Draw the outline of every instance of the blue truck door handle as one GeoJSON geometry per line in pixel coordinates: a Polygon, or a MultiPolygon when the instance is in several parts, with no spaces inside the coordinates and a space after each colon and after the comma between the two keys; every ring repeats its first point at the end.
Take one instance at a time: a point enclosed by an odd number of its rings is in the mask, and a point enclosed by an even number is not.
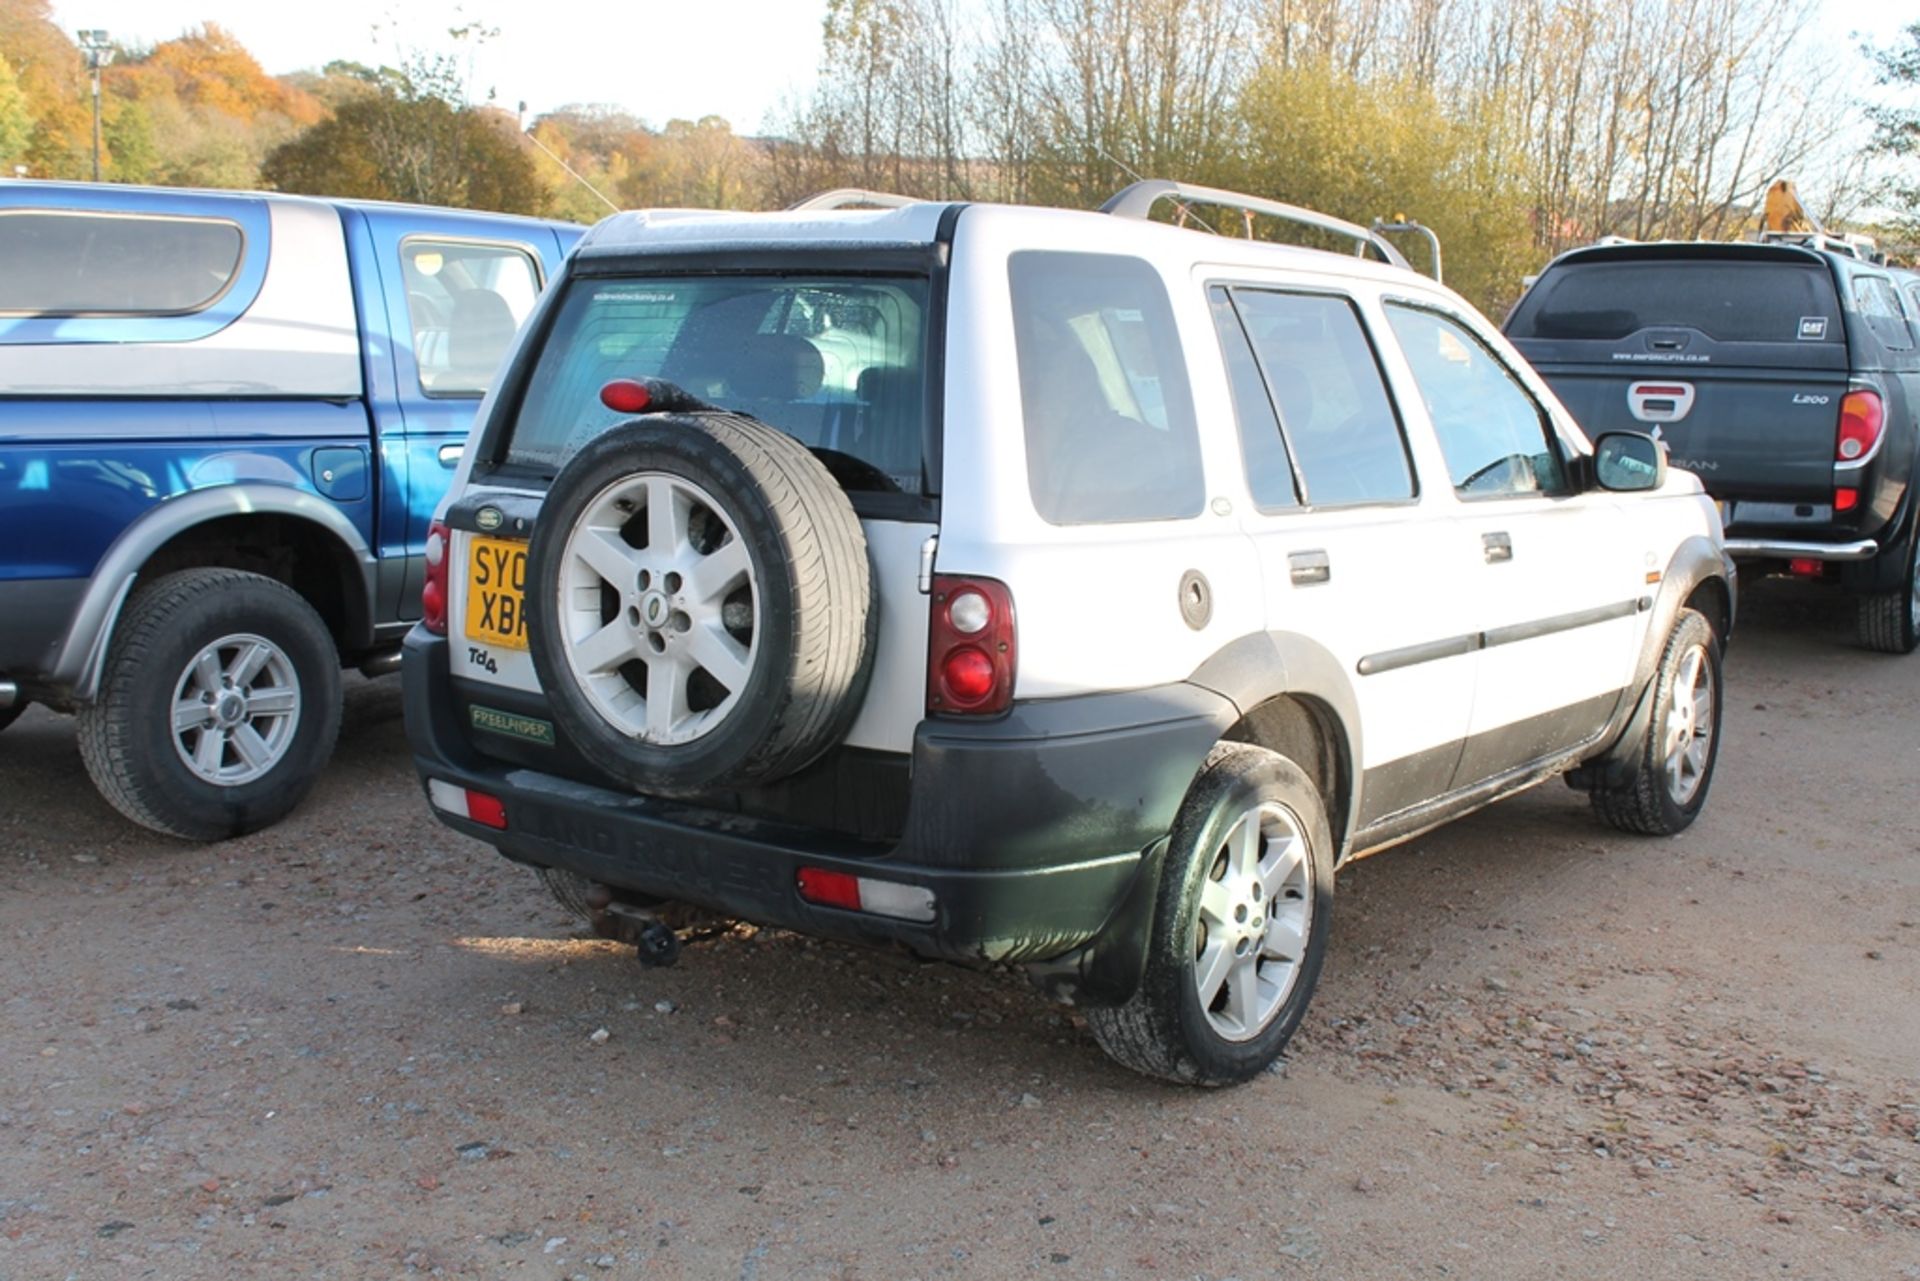
{"type": "Polygon", "coordinates": [[[458,444],[448,444],[440,447],[438,454],[438,459],[441,465],[450,469],[456,467],[459,463],[464,451],[464,445],[458,444]]]}

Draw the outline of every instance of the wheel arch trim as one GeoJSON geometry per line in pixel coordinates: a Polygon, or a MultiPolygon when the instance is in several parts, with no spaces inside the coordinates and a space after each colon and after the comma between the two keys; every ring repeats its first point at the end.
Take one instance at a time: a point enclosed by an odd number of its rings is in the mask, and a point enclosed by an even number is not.
{"type": "Polygon", "coordinates": [[[1344,742],[1332,744],[1347,792],[1339,819],[1338,862],[1359,825],[1362,784],[1359,763],[1364,760],[1362,724],[1356,695],[1345,666],[1320,643],[1296,632],[1266,631],[1246,634],[1224,646],[1192,673],[1188,681],[1230,700],[1242,719],[1267,702],[1282,696],[1313,700],[1323,705],[1334,722],[1331,727],[1344,742]]]}
{"type": "Polygon", "coordinates": [[[238,484],[195,491],[161,503],[120,533],[93,570],[89,587],[69,620],[64,641],[52,671],[52,684],[71,688],[75,702],[90,702],[96,695],[107,648],[137,576],[156,552],[180,535],[208,522],[232,516],[286,516],[306,521],[338,540],[358,567],[365,617],[373,619],[376,558],[360,533],[340,510],[319,497],[277,485],[238,484]]]}

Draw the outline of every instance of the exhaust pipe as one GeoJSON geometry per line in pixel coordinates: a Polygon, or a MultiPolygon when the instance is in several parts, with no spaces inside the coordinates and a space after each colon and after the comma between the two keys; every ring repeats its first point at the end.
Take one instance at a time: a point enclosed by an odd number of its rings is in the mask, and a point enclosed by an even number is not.
{"type": "Polygon", "coordinates": [[[401,670],[402,664],[402,652],[397,649],[376,654],[368,658],[361,663],[358,670],[366,677],[373,679],[393,674],[401,670]]]}
{"type": "Polygon", "coordinates": [[[0,680],[0,710],[5,710],[13,707],[19,702],[19,692],[17,683],[9,680],[0,680]]]}

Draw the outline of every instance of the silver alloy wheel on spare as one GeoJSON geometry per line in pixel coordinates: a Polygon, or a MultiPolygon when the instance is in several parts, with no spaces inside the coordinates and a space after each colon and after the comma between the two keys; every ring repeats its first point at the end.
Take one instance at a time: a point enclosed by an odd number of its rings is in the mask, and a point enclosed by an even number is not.
{"type": "Polygon", "coordinates": [[[1714,689],[1710,661],[1704,646],[1696,643],[1685,652],[1675,666],[1664,731],[1663,756],[1666,787],[1671,800],[1678,806],[1686,806],[1700,789],[1712,758],[1712,739],[1714,731],[1714,689]]]}
{"type": "Polygon", "coordinates": [[[734,710],[753,670],[758,638],[759,589],[748,550],[733,520],[707,491],[678,475],[645,471],[624,477],[596,494],[566,537],[557,587],[557,618],[570,671],[598,714],[626,736],[653,745],[682,745],[712,732],[734,710]],[[629,536],[644,531],[645,546],[634,547],[629,536]]]}
{"type": "Polygon", "coordinates": [[[1241,815],[1227,833],[1197,897],[1193,978],[1200,1004],[1213,1030],[1229,1041],[1249,1041],[1273,1022],[1297,982],[1309,937],[1313,910],[1310,849],[1298,818],[1284,805],[1268,801],[1241,815]]]}
{"type": "Polygon", "coordinates": [[[298,729],[301,710],[301,685],[290,657],[272,642],[254,633],[237,633],[221,637],[201,649],[176,682],[172,715],[173,742],[179,757],[198,777],[221,786],[236,787],[251,783],[272,771],[285,757],[298,729]]]}

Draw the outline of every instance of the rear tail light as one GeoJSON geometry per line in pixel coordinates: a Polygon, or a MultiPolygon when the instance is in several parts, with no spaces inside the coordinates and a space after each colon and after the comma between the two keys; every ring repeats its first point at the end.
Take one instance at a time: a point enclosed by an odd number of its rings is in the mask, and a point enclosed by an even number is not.
{"type": "Polygon", "coordinates": [[[425,549],[426,575],[421,597],[423,625],[432,633],[445,636],[447,629],[448,584],[450,553],[450,533],[445,522],[435,520],[430,525],[425,549]]]}
{"type": "Polygon", "coordinates": [[[489,794],[461,787],[449,781],[436,779],[428,781],[427,790],[431,803],[440,810],[496,830],[507,830],[508,824],[504,803],[499,798],[489,794]]]}
{"type": "Polygon", "coordinates": [[[797,889],[803,899],[816,905],[919,922],[931,922],[935,917],[935,898],[932,889],[817,867],[801,867],[796,874],[797,889]]]}
{"type": "Polygon", "coordinates": [[[932,584],[927,700],[928,714],[985,715],[1003,712],[1011,703],[1016,667],[1015,619],[1011,593],[1004,584],[992,579],[936,575],[932,584]]]}
{"type": "Polygon", "coordinates": [[[1859,389],[1848,392],[1842,399],[1835,449],[1835,461],[1841,464],[1857,463],[1867,457],[1879,442],[1884,424],[1884,414],[1880,394],[1871,390],[1859,389]]]}
{"type": "Polygon", "coordinates": [[[1859,492],[1858,488],[1840,487],[1835,490],[1833,508],[1837,512],[1844,512],[1852,510],[1858,505],[1859,497],[1859,492]]]}

